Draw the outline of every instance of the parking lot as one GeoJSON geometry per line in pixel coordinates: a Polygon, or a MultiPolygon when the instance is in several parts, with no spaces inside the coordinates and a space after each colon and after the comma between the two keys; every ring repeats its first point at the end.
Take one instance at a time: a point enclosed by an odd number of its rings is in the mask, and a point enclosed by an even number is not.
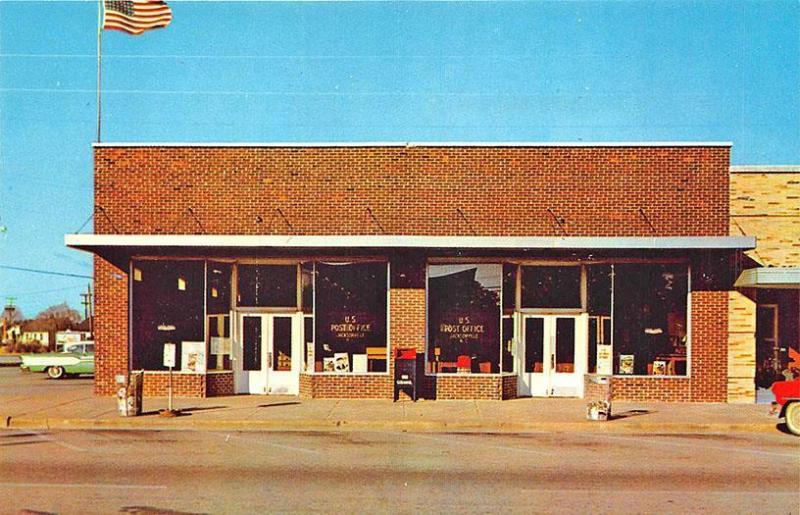
{"type": "Polygon", "coordinates": [[[37,395],[60,395],[79,392],[91,393],[93,384],[93,376],[80,376],[76,378],[68,378],[60,380],[54,380],[48,379],[46,373],[35,373],[23,371],[17,366],[11,367],[5,366],[0,368],[0,397],[12,396],[37,395]]]}

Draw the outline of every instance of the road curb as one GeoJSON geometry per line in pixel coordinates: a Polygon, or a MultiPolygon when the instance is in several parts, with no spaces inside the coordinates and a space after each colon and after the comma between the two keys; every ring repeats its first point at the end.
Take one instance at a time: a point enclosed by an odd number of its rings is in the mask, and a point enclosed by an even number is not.
{"type": "Polygon", "coordinates": [[[91,419],[6,417],[6,427],[12,429],[24,429],[45,430],[53,429],[72,430],[105,429],[144,430],[232,431],[351,431],[368,430],[426,432],[530,433],[537,432],[631,433],[647,432],[652,433],[763,433],[778,432],[777,423],[651,423],[577,422],[490,423],[478,422],[404,421],[384,420],[367,421],[339,420],[188,420],[180,417],[173,419],[158,419],[152,416],[137,418],[91,419]]]}

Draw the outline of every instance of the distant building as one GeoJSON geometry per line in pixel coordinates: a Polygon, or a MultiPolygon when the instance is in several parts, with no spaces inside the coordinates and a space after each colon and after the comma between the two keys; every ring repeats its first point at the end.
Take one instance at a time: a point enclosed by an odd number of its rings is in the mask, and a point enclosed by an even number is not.
{"type": "Polygon", "coordinates": [[[86,341],[91,339],[91,334],[87,331],[76,331],[67,329],[69,330],[55,332],[55,347],[57,351],[63,348],[65,344],[72,343],[77,343],[81,341],[86,341]]]}
{"type": "Polygon", "coordinates": [[[15,341],[20,340],[22,331],[20,324],[12,324],[5,328],[5,333],[2,342],[15,341]]]}
{"type": "Polygon", "coordinates": [[[48,331],[23,331],[20,337],[20,341],[23,343],[31,343],[36,341],[45,346],[49,346],[50,336],[48,331]]]}

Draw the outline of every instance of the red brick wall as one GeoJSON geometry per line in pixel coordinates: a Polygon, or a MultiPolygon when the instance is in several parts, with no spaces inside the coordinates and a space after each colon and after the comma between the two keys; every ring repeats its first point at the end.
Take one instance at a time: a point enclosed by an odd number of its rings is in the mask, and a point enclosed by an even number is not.
{"type": "Polygon", "coordinates": [[[561,235],[548,209],[560,217],[569,236],[618,235],[652,235],[651,229],[638,210],[642,206],[659,235],[727,235],[729,147],[323,147],[96,147],[95,152],[95,202],[109,216],[95,217],[95,233],[153,234],[158,233],[199,233],[199,226],[187,208],[191,208],[208,234],[381,234],[381,229],[368,213],[369,207],[387,234],[452,235],[561,235]],[[276,211],[279,207],[292,226],[276,211]]]}
{"type": "MultiPolygon", "coordinates": [[[[200,374],[178,373],[173,373],[173,395],[176,397],[206,397],[206,376],[200,374]]],[[[144,375],[143,396],[164,397],[168,396],[168,390],[169,374],[166,372],[154,372],[146,371],[144,375]]]]}
{"type": "Polygon", "coordinates": [[[691,376],[692,401],[707,402],[727,402],[727,389],[728,343],[727,339],[728,323],[728,293],[724,291],[696,291],[692,293],[691,330],[691,376]]]}
{"type": "MultiPolygon", "coordinates": [[[[584,377],[584,398],[592,402],[606,399],[607,394],[611,398],[613,398],[613,382],[609,381],[609,385],[602,384],[595,382],[591,379],[594,374],[586,374],[584,377]]],[[[607,377],[605,376],[597,376],[600,377],[607,377]]]]}
{"type": "Polygon", "coordinates": [[[693,400],[691,394],[690,379],[673,377],[667,378],[655,378],[641,377],[616,377],[612,378],[613,400],[653,401],[676,402],[687,402],[693,400]]]}
{"type": "Polygon", "coordinates": [[[301,374],[301,397],[326,398],[381,398],[388,399],[392,398],[392,379],[386,375],[357,375],[349,374],[335,375],[317,374],[313,375],[301,374]]]}
{"type": "Polygon", "coordinates": [[[222,396],[233,395],[235,394],[233,372],[225,372],[223,373],[211,373],[206,376],[206,396],[222,396]]]}
{"type": "Polygon", "coordinates": [[[302,398],[313,398],[313,376],[305,373],[301,373],[299,379],[299,396],[302,398]]]}
{"type": "Polygon", "coordinates": [[[94,266],[95,288],[96,292],[94,308],[95,312],[94,332],[95,340],[95,363],[96,371],[94,385],[95,395],[115,395],[117,390],[115,375],[128,373],[128,282],[126,273],[99,257],[94,257],[94,266]]]}
{"type": "Polygon", "coordinates": [[[502,399],[512,399],[517,398],[518,381],[518,377],[515,375],[503,375],[502,378],[502,399]]]}
{"type": "Polygon", "coordinates": [[[457,400],[466,399],[489,400],[502,400],[502,377],[498,375],[465,374],[463,375],[440,375],[435,377],[436,391],[436,399],[441,400],[457,400]]]}

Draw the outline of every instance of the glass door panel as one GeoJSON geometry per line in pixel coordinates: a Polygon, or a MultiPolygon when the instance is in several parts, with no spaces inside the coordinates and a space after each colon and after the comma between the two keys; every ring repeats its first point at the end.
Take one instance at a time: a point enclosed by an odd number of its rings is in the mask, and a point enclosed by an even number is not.
{"type": "Polygon", "coordinates": [[[525,320],[525,372],[530,373],[544,373],[545,335],[544,318],[540,317],[527,317],[525,320]]]}
{"type": "Polygon", "coordinates": [[[572,317],[568,318],[560,318],[556,318],[555,347],[555,373],[573,373],[575,370],[575,325],[576,319],[572,317]]]}
{"type": "Polygon", "coordinates": [[[272,350],[273,360],[271,370],[276,371],[291,371],[292,367],[292,319],[288,317],[275,317],[273,320],[272,345],[272,350]]]}
{"type": "Polygon", "coordinates": [[[261,370],[262,366],[262,321],[260,316],[245,316],[243,319],[242,341],[243,351],[243,371],[252,371],[261,370]]]}

